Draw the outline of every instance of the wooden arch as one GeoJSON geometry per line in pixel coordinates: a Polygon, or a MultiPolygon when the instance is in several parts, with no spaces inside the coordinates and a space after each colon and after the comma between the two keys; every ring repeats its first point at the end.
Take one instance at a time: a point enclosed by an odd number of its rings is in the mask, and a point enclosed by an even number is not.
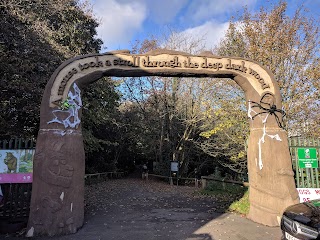
{"type": "Polygon", "coordinates": [[[255,114],[260,113],[261,109],[253,106],[251,101],[259,103],[261,99],[278,109],[282,108],[279,88],[271,72],[257,63],[246,59],[231,57],[217,57],[207,53],[201,54],[196,56],[181,52],[162,50],[157,50],[141,55],[132,55],[127,51],[116,51],[103,54],[95,54],[79,56],[63,63],[53,74],[46,86],[41,105],[40,122],[40,128],[38,136],[34,161],[33,187],[30,214],[27,231],[27,236],[68,234],[74,233],[83,225],[84,213],[84,185],[85,159],[81,126],[81,88],[105,76],[114,76],[118,77],[129,76],[155,76],[204,77],[232,78],[244,91],[247,102],[250,131],[248,146],[248,163],[250,190],[249,196],[250,202],[249,218],[256,222],[271,226],[276,226],[283,211],[287,206],[298,202],[298,194],[295,186],[286,132],[279,127],[278,121],[282,120],[282,114],[263,113],[253,118],[255,114]]]}

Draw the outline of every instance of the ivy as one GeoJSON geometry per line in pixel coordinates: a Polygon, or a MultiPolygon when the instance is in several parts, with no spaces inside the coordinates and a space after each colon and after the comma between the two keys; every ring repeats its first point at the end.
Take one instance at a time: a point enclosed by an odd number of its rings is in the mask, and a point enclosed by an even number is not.
{"type": "Polygon", "coordinates": [[[70,99],[69,97],[65,100],[60,102],[59,105],[59,109],[63,110],[67,110],[71,108],[74,108],[75,106],[74,104],[70,104],[70,99]]]}

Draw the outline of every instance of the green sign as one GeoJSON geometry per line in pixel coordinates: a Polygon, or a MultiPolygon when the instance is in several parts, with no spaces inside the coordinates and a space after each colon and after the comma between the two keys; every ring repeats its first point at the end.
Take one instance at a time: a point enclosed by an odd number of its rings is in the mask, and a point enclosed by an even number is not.
{"type": "Polygon", "coordinates": [[[298,153],[298,157],[299,167],[302,168],[318,168],[318,164],[317,153],[316,148],[299,148],[297,149],[298,153]]]}

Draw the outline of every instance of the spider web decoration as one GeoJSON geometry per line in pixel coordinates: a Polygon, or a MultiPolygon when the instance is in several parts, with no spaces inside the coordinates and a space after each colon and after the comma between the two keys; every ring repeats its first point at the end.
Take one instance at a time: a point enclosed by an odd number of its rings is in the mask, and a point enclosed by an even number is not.
{"type": "Polygon", "coordinates": [[[277,109],[276,105],[275,105],[273,100],[268,102],[268,99],[272,99],[274,98],[273,94],[269,93],[265,93],[262,97],[260,101],[260,103],[254,102],[256,101],[250,101],[249,99],[249,108],[248,117],[249,115],[250,119],[255,120],[253,119],[261,114],[267,113],[267,117],[265,118],[265,122],[269,115],[274,115],[275,118],[279,127],[285,130],[284,126],[283,125],[283,117],[287,116],[286,115],[286,114],[283,110],[279,109],[277,109]],[[263,111],[258,112],[254,111],[253,108],[258,108],[263,111]],[[252,116],[251,117],[251,112],[252,112],[256,113],[252,116]],[[281,114],[282,116],[281,121],[279,115],[277,114],[281,114]]]}
{"type": "Polygon", "coordinates": [[[64,101],[64,108],[59,109],[57,110],[53,110],[52,113],[54,115],[54,119],[53,119],[46,124],[55,123],[63,124],[65,128],[71,127],[72,128],[78,128],[78,127],[80,123],[79,111],[82,107],[81,92],[80,88],[74,82],[73,87],[74,93],[71,91],[68,92],[68,97],[66,101],[64,101]],[[64,118],[60,117],[62,116],[60,115],[64,113],[68,113],[68,116],[64,118]]]}
{"type": "Polygon", "coordinates": [[[256,165],[259,165],[259,169],[262,170],[263,166],[262,157],[262,144],[265,143],[265,137],[267,136],[272,139],[279,141],[283,141],[282,140],[278,134],[274,135],[267,134],[266,129],[265,122],[263,122],[264,125],[263,130],[263,134],[261,138],[259,139],[258,144],[258,151],[259,149],[258,156],[259,160],[257,164],[256,162],[256,165]]]}
{"type": "Polygon", "coordinates": [[[277,113],[281,113],[283,117],[284,115],[285,117],[285,112],[283,110],[277,109],[275,104],[273,100],[274,98],[273,94],[269,93],[265,93],[262,97],[259,103],[252,101],[248,101],[248,117],[252,120],[256,117],[258,116],[261,120],[263,125],[263,133],[261,137],[258,142],[258,160],[256,157],[256,165],[260,167],[259,168],[261,171],[263,167],[262,154],[262,144],[265,143],[265,137],[268,137],[274,140],[278,141],[282,141],[282,140],[278,134],[274,135],[267,134],[266,123],[269,116],[274,115],[278,124],[279,127],[283,129],[282,120],[281,122],[277,113]],[[252,108],[258,108],[263,111],[257,112],[252,108]],[[267,113],[266,117],[262,118],[260,114],[264,114],[262,113],[267,113]],[[254,115],[252,116],[251,114],[253,111],[254,115]]]}

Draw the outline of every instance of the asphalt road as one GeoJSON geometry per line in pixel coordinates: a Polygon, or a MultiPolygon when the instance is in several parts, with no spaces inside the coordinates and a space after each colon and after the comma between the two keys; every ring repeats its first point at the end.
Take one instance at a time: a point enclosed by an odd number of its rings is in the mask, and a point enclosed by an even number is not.
{"type": "MultiPolygon", "coordinates": [[[[231,239],[238,240],[280,240],[281,236],[281,232],[279,227],[268,227],[253,222],[238,214],[222,212],[226,203],[218,202],[215,198],[205,197],[195,194],[195,188],[186,186],[172,186],[163,182],[149,180],[148,182],[138,178],[128,178],[124,179],[110,180],[104,182],[91,185],[86,187],[86,207],[85,222],[83,226],[76,234],[58,237],[34,238],[38,240],[50,239],[55,240],[119,240],[123,239],[130,240],[219,240],[231,239]]],[[[17,237],[0,235],[0,238],[13,240],[26,239],[23,237],[17,237]]]]}

